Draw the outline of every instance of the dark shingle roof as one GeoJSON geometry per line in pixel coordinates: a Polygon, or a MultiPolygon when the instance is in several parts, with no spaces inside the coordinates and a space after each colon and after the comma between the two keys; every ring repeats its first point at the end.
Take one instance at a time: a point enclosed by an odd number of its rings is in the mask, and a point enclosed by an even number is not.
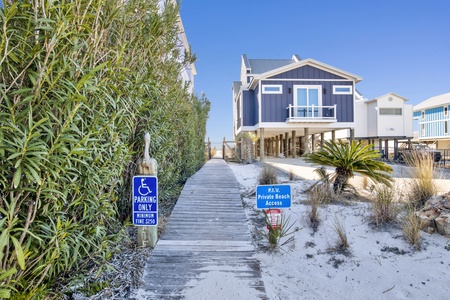
{"type": "Polygon", "coordinates": [[[290,59],[248,59],[251,69],[251,73],[254,74],[261,74],[281,67],[294,63],[294,60],[290,59]]]}

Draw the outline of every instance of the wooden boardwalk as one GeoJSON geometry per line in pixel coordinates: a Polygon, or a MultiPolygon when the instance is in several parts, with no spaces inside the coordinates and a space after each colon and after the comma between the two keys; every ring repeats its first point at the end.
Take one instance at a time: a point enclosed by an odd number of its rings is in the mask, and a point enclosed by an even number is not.
{"type": "Polygon", "coordinates": [[[251,238],[236,179],[228,165],[222,159],[211,159],[197,173],[188,180],[169,219],[164,232],[147,262],[143,277],[144,286],[138,291],[138,299],[267,299],[264,285],[261,279],[259,263],[254,257],[254,247],[251,242],[251,238]]]}

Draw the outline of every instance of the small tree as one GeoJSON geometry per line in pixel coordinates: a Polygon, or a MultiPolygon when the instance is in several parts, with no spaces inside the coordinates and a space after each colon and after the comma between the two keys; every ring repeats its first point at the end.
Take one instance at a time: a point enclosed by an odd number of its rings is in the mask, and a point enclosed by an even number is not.
{"type": "Polygon", "coordinates": [[[392,173],[392,168],[383,162],[375,160],[381,156],[377,151],[373,150],[371,145],[362,146],[361,142],[356,143],[354,140],[351,144],[345,144],[339,140],[339,142],[331,141],[325,142],[323,148],[320,150],[307,156],[306,160],[313,163],[322,165],[335,167],[336,176],[334,177],[333,188],[335,192],[341,192],[350,178],[354,176],[355,172],[359,173],[375,181],[389,185],[392,179],[387,173],[392,173]]]}

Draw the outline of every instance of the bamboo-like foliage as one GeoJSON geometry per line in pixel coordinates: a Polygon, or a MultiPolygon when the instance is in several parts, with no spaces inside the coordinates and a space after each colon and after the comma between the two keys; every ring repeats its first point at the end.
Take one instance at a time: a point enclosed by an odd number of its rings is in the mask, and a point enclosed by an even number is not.
{"type": "Polygon", "coordinates": [[[61,277],[92,262],[102,263],[111,256],[114,246],[130,213],[129,188],[136,162],[143,153],[143,133],[147,131],[152,135],[151,154],[159,163],[160,200],[174,196],[173,191],[203,163],[205,129],[209,111],[209,101],[189,94],[188,89],[179,76],[182,69],[188,67],[195,57],[179,50],[178,4],[166,3],[166,9],[161,12],[156,0],[51,0],[36,1],[6,1],[4,10],[0,9],[0,290],[0,297],[6,298],[18,291],[22,295],[32,295],[51,285],[56,276],[61,277]]]}

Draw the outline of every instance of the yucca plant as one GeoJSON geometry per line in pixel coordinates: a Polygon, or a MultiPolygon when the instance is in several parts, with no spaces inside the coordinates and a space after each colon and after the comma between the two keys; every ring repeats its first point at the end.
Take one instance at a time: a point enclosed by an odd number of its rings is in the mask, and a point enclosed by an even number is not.
{"type": "Polygon", "coordinates": [[[347,183],[349,179],[353,177],[355,173],[359,173],[375,181],[389,185],[392,179],[387,173],[392,173],[392,168],[383,162],[375,160],[381,156],[378,152],[372,149],[372,145],[363,146],[360,142],[351,141],[353,142],[347,145],[340,140],[338,142],[332,141],[326,141],[322,149],[306,156],[306,160],[315,164],[327,166],[335,167],[335,175],[333,183],[333,188],[336,193],[341,192],[347,183]]]}
{"type": "Polygon", "coordinates": [[[290,216],[286,217],[283,213],[281,213],[278,220],[276,220],[276,225],[272,224],[272,220],[271,219],[265,210],[263,210],[263,214],[265,223],[268,230],[268,232],[261,232],[264,238],[268,241],[271,248],[276,249],[290,242],[294,239],[292,235],[297,231],[293,227],[296,221],[292,222],[290,216]],[[282,243],[281,242],[282,239],[287,237],[290,236],[290,237],[282,243]]]}

